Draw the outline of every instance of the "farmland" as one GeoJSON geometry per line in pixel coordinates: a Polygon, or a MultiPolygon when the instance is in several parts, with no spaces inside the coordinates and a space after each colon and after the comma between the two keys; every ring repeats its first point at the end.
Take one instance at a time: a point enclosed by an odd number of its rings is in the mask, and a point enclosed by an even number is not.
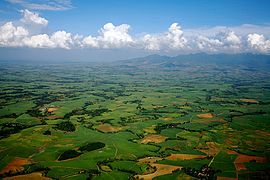
{"type": "Polygon", "coordinates": [[[5,179],[25,177],[36,177],[47,179],[122,179],[136,178],[155,179],[199,178],[204,175],[212,179],[232,178],[237,179],[258,178],[265,179],[269,178],[270,162],[270,87],[269,56],[267,66],[256,63],[244,63],[240,61],[231,65],[223,59],[217,62],[213,61],[183,61],[164,57],[150,56],[145,58],[107,63],[78,63],[29,64],[25,63],[15,64],[1,62],[0,83],[0,177],[5,179]]]}

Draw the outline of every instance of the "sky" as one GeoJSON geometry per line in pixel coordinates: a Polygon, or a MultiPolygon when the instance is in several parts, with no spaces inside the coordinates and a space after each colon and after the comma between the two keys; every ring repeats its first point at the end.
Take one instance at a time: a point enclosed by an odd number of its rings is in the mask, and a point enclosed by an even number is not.
{"type": "Polygon", "coordinates": [[[0,0],[0,47],[1,59],[36,59],[38,54],[42,54],[41,59],[55,58],[62,59],[68,58],[75,59],[120,59],[151,54],[160,54],[173,55],[206,52],[204,53],[251,53],[270,54],[270,0],[264,0],[150,0],[92,0],[86,1],[76,0],[0,0]]]}

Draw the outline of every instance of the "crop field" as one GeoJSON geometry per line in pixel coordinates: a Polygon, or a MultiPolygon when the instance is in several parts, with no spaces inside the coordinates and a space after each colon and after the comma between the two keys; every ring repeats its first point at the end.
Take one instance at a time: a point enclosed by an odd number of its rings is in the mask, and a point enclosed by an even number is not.
{"type": "Polygon", "coordinates": [[[242,65],[231,66],[205,62],[193,64],[162,61],[155,62],[143,59],[135,61],[122,61],[102,64],[96,63],[30,64],[16,64],[2,63],[0,73],[0,178],[7,179],[59,179],[63,180],[80,179],[199,179],[205,177],[209,179],[270,179],[270,73],[268,69],[258,67],[252,68],[242,65]]]}

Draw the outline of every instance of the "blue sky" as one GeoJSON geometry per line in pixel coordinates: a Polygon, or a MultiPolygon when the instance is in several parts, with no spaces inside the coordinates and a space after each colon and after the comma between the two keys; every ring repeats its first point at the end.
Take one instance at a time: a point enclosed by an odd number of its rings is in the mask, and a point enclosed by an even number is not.
{"type": "MultiPolygon", "coordinates": [[[[74,8],[69,12],[59,16],[62,18],[54,20],[56,24],[61,24],[71,31],[75,31],[73,26],[78,27],[77,31],[84,33],[95,33],[97,28],[108,22],[119,24],[126,23],[132,25],[132,33],[149,32],[160,32],[167,28],[172,22],[180,22],[183,28],[192,28],[204,26],[213,26],[220,25],[231,26],[245,24],[259,24],[270,23],[270,1],[261,0],[258,4],[258,1],[240,0],[185,0],[124,0],[117,0],[113,1],[103,0],[94,0],[89,3],[89,1],[74,1],[74,8]],[[73,24],[69,24],[69,19],[76,23],[73,24]],[[62,23],[61,19],[66,19],[62,23]]],[[[52,13],[48,15],[49,20],[60,13],[52,13]]]]}
{"type": "Polygon", "coordinates": [[[247,52],[264,53],[268,54],[270,51],[270,0],[224,0],[91,0],[87,1],[75,0],[0,0],[0,48],[39,48],[46,49],[59,48],[73,50],[79,48],[95,50],[118,50],[141,51],[147,53],[172,54],[190,53],[197,52],[217,53],[222,52],[236,53],[247,52]]]}
{"type": "MultiPolygon", "coordinates": [[[[92,0],[88,1],[76,0],[72,2],[72,6],[70,9],[61,11],[39,11],[43,16],[50,20],[50,27],[55,30],[60,29],[64,29],[69,32],[85,34],[86,35],[96,33],[96,30],[108,22],[111,22],[115,24],[121,24],[126,23],[132,25],[132,33],[149,32],[159,32],[165,30],[172,22],[179,22],[185,28],[208,27],[221,25],[224,26],[235,26],[243,24],[270,24],[270,0],[184,0],[102,0],[92,0]]],[[[24,8],[21,4],[9,3],[8,1],[2,0],[0,2],[1,12],[0,21],[13,20],[20,17],[19,10],[24,8]]]]}

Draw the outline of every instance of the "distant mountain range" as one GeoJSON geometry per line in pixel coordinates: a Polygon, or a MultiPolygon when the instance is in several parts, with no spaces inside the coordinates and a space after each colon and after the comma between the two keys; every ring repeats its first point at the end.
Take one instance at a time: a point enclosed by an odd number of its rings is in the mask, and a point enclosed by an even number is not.
{"type": "Polygon", "coordinates": [[[154,67],[171,68],[187,66],[204,65],[227,66],[244,66],[248,68],[261,68],[270,70],[270,55],[254,54],[249,53],[243,54],[214,54],[198,53],[196,54],[180,55],[172,57],[168,56],[154,55],[150,55],[145,57],[129,59],[127,60],[117,61],[122,64],[134,66],[149,67],[154,67]]]}

